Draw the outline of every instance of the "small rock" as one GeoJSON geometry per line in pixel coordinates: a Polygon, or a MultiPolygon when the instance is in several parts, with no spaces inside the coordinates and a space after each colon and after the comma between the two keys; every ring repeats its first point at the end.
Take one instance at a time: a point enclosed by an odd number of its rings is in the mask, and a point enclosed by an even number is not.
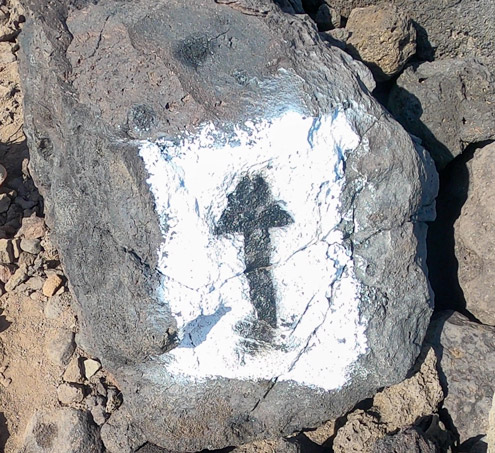
{"type": "Polygon", "coordinates": [[[364,62],[371,70],[378,81],[383,81],[388,79],[399,72],[416,52],[416,32],[412,22],[407,16],[394,5],[390,4],[382,4],[378,6],[372,6],[353,9],[346,25],[346,30],[352,34],[347,41],[347,50],[354,57],[364,62]]]}
{"type": "Polygon", "coordinates": [[[27,268],[26,264],[20,264],[20,266],[19,267],[8,281],[5,286],[5,291],[9,292],[13,291],[16,287],[27,280],[28,276],[27,268]]]}
{"type": "Polygon", "coordinates": [[[25,264],[28,268],[32,267],[35,262],[35,255],[25,252],[21,252],[19,257],[18,260],[18,265],[25,264]]]}
{"type": "Polygon", "coordinates": [[[43,218],[37,217],[35,214],[30,217],[26,217],[22,219],[22,225],[17,234],[18,237],[23,237],[27,239],[40,239],[45,235],[46,231],[46,226],[43,218]]]}
{"type": "Polygon", "coordinates": [[[74,355],[70,361],[63,375],[63,380],[70,383],[74,383],[81,384],[84,382],[84,378],[82,369],[81,364],[81,360],[78,355],[74,355]]]}
{"type": "Polygon", "coordinates": [[[36,275],[27,280],[26,285],[27,288],[33,291],[39,291],[43,288],[44,281],[42,277],[36,275]]]}
{"type": "Polygon", "coordinates": [[[16,268],[14,265],[10,264],[0,264],[0,282],[5,284],[12,276],[15,272],[16,268]]]}
{"type": "Polygon", "coordinates": [[[7,194],[3,193],[1,194],[0,195],[0,214],[3,213],[5,213],[9,208],[11,203],[11,199],[10,198],[7,194]]]}
{"type": "Polygon", "coordinates": [[[8,239],[0,239],[0,263],[8,264],[12,264],[14,261],[14,254],[13,252],[12,241],[8,239]]]}
{"type": "Polygon", "coordinates": [[[107,390],[107,397],[106,412],[111,414],[112,413],[116,411],[122,404],[122,394],[117,388],[113,387],[109,387],[107,390]]]}
{"type": "Polygon", "coordinates": [[[67,365],[75,349],[74,334],[72,331],[65,329],[53,329],[46,344],[47,354],[50,360],[56,365],[63,367],[67,365]]]}
{"type": "Polygon", "coordinates": [[[65,405],[68,405],[80,403],[84,398],[84,392],[82,387],[66,383],[62,383],[57,390],[57,395],[60,402],[65,405]]]}
{"type": "Polygon", "coordinates": [[[21,248],[20,247],[20,240],[19,238],[15,238],[12,240],[12,244],[14,256],[15,259],[19,259],[20,255],[22,252],[21,248]]]}
{"type": "Polygon", "coordinates": [[[52,275],[48,277],[43,286],[42,290],[43,294],[47,297],[50,297],[54,295],[61,286],[63,282],[62,278],[56,274],[52,274],[52,275]]]}
{"type": "Polygon", "coordinates": [[[25,437],[22,453],[103,453],[104,449],[100,439],[97,427],[92,423],[91,418],[87,412],[65,407],[49,412],[36,412],[27,427],[25,437]]]}
{"type": "Polygon", "coordinates": [[[88,380],[93,376],[101,369],[101,365],[98,361],[91,359],[85,359],[83,363],[83,367],[85,376],[88,380]]]}
{"type": "Polygon", "coordinates": [[[39,239],[30,239],[22,238],[20,244],[21,249],[26,252],[35,255],[41,252],[42,250],[41,246],[40,241],[39,239]]]}
{"type": "Polygon", "coordinates": [[[103,425],[106,421],[108,417],[107,412],[106,414],[104,406],[98,404],[98,405],[94,406],[90,411],[93,417],[94,422],[99,426],[103,425]]]}

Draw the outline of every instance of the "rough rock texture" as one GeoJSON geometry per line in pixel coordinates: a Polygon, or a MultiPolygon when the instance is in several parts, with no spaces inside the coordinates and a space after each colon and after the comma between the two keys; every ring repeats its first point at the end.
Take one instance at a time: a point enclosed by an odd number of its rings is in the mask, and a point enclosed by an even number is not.
{"type": "Polygon", "coordinates": [[[125,407],[121,407],[119,410],[115,411],[101,429],[101,438],[106,449],[110,453],[133,453],[146,443],[146,439],[140,430],[134,426],[132,417],[126,409],[125,407]]]}
{"type": "MultiPolygon", "coordinates": [[[[420,58],[426,60],[451,58],[478,57],[490,67],[492,72],[495,71],[495,44],[493,38],[495,31],[495,3],[491,0],[450,0],[433,2],[429,0],[391,0],[395,5],[408,14],[414,21],[418,32],[417,43],[417,52],[420,58]]],[[[383,0],[333,0],[331,5],[345,17],[348,18],[353,8],[383,4],[383,0]]]]}
{"type": "Polygon", "coordinates": [[[380,451],[373,449],[376,441],[382,438],[387,434],[391,434],[414,424],[423,417],[436,412],[438,406],[443,398],[443,393],[436,368],[437,361],[433,348],[428,348],[424,353],[425,357],[418,372],[401,383],[385,389],[374,397],[372,406],[368,411],[358,410],[348,415],[345,425],[338,430],[333,443],[333,448],[336,453],[380,451]]]}
{"type": "Polygon", "coordinates": [[[398,432],[397,434],[389,435],[377,441],[372,450],[373,453],[435,453],[439,452],[433,443],[424,438],[424,436],[415,429],[408,429],[398,432]]]}
{"type": "Polygon", "coordinates": [[[402,381],[418,353],[431,311],[431,296],[425,273],[425,233],[437,187],[436,174],[425,153],[416,151],[407,133],[364,91],[348,55],[322,45],[307,21],[281,14],[278,8],[260,1],[247,1],[232,7],[208,1],[189,2],[143,0],[136,2],[73,2],[58,0],[42,6],[38,0],[23,0],[29,18],[23,37],[22,69],[25,81],[26,124],[32,155],[32,170],[46,200],[46,211],[71,286],[78,300],[80,327],[79,342],[118,377],[130,413],[147,441],[172,450],[193,451],[241,444],[264,436],[276,438],[346,413],[356,402],[375,393],[376,389],[402,381]],[[168,360],[177,340],[176,322],[158,290],[165,281],[157,271],[162,234],[152,195],[146,182],[148,176],[139,155],[140,139],[177,138],[185,131],[197,132],[196,126],[212,121],[226,132],[250,119],[279,114],[291,105],[315,118],[325,113],[343,115],[359,139],[347,159],[341,204],[342,220],[340,228],[348,239],[343,245],[354,262],[359,291],[359,321],[366,325],[366,348],[349,371],[345,387],[327,391],[287,381],[214,378],[190,381],[168,373],[162,360],[168,360]]]}
{"type": "Polygon", "coordinates": [[[476,440],[487,433],[489,412],[491,407],[493,394],[495,390],[495,382],[493,378],[495,371],[495,328],[470,322],[467,318],[457,312],[442,312],[432,320],[427,339],[435,348],[440,360],[442,383],[447,392],[443,405],[451,418],[455,429],[458,433],[460,443],[476,440]]]}
{"type": "Polygon", "coordinates": [[[495,144],[491,144],[476,150],[472,158],[466,164],[469,184],[467,198],[461,209],[460,214],[454,225],[455,241],[455,253],[459,264],[458,271],[459,283],[463,291],[467,310],[483,323],[495,326],[495,252],[493,240],[495,233],[495,144]]]}
{"type": "Polygon", "coordinates": [[[365,63],[372,71],[377,81],[383,81],[388,79],[399,72],[416,51],[416,32],[410,19],[400,10],[392,4],[357,8],[352,11],[346,25],[346,30],[351,33],[346,43],[346,48],[351,55],[365,63]]]}
{"type": "Polygon", "coordinates": [[[495,392],[494,394],[493,400],[492,404],[492,407],[489,416],[489,424],[487,436],[488,444],[488,452],[486,453],[495,453],[495,392]]]}
{"type": "Polygon", "coordinates": [[[407,68],[401,75],[391,93],[388,104],[389,109],[407,130],[422,139],[424,145],[431,153],[439,168],[443,168],[466,148],[468,144],[495,138],[495,78],[486,67],[475,60],[462,60],[456,59],[427,62],[417,66],[407,68]]]}
{"type": "Polygon", "coordinates": [[[87,413],[69,408],[62,408],[48,413],[40,412],[36,413],[27,428],[25,443],[21,453],[51,453],[55,452],[74,453],[99,453],[103,452],[103,447],[100,440],[98,430],[92,423],[90,418],[87,413]]]}

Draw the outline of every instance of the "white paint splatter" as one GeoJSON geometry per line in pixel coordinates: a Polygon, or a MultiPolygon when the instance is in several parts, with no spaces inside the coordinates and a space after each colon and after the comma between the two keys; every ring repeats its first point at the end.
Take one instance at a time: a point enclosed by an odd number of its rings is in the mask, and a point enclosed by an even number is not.
{"type": "Polygon", "coordinates": [[[366,350],[365,326],[360,323],[358,308],[358,284],[354,277],[352,260],[342,242],[342,233],[336,228],[340,221],[339,202],[344,176],[343,169],[345,154],[357,147],[359,139],[341,112],[315,119],[292,111],[278,118],[250,123],[227,133],[218,130],[211,124],[203,127],[198,135],[186,137],[178,141],[143,142],[140,152],[149,173],[148,182],[154,195],[158,214],[162,220],[163,242],[159,251],[159,268],[165,277],[161,292],[177,321],[181,340],[179,347],[162,356],[163,365],[171,373],[197,379],[218,376],[237,379],[280,379],[329,390],[340,388],[346,383],[353,364],[366,350]],[[216,236],[213,229],[227,205],[227,197],[246,174],[261,174],[270,187],[274,199],[295,221],[286,227],[271,229],[271,270],[277,295],[277,328],[271,345],[254,352],[245,347],[246,339],[239,332],[239,322],[256,317],[246,278],[242,235],[216,236]]]}

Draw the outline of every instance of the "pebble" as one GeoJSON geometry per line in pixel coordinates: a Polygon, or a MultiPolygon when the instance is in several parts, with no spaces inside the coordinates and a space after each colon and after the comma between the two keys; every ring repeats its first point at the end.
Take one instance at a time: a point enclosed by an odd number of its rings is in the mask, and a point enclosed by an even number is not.
{"type": "Polygon", "coordinates": [[[0,263],[8,264],[12,264],[14,261],[14,254],[12,245],[12,241],[9,239],[0,239],[0,263]]]}
{"type": "Polygon", "coordinates": [[[39,239],[30,239],[22,238],[20,242],[20,248],[24,251],[33,255],[36,255],[42,251],[41,244],[39,239]]]}
{"type": "Polygon", "coordinates": [[[20,266],[8,281],[5,286],[5,290],[8,292],[12,291],[18,286],[22,283],[27,280],[28,277],[27,268],[26,264],[21,264],[20,266]]]}
{"type": "Polygon", "coordinates": [[[70,361],[63,375],[63,380],[67,382],[80,384],[84,382],[84,378],[83,373],[81,369],[80,357],[78,355],[74,355],[70,361]]]}
{"type": "Polygon", "coordinates": [[[67,405],[76,404],[82,402],[84,398],[84,389],[80,386],[64,383],[58,387],[57,391],[57,395],[59,400],[62,404],[67,405]]]}
{"type": "Polygon", "coordinates": [[[84,372],[85,376],[88,380],[93,376],[101,369],[101,365],[98,361],[91,359],[87,359],[83,361],[84,372]]]}
{"type": "Polygon", "coordinates": [[[33,291],[39,291],[42,289],[43,285],[44,282],[42,277],[38,276],[34,276],[27,280],[26,284],[27,288],[33,291]]]}
{"type": "Polygon", "coordinates": [[[20,239],[18,238],[16,238],[12,240],[12,244],[14,256],[15,259],[19,259],[20,255],[22,251],[20,247],[20,239]]]}
{"type": "Polygon", "coordinates": [[[16,268],[14,265],[10,264],[0,264],[0,282],[6,284],[15,272],[16,268]]]}
{"type": "Polygon", "coordinates": [[[35,255],[25,252],[21,252],[19,257],[18,260],[18,264],[24,264],[28,267],[34,266],[33,265],[35,261],[35,255]]]}
{"type": "Polygon", "coordinates": [[[71,357],[74,352],[75,348],[74,334],[72,331],[65,329],[56,329],[53,336],[46,344],[47,355],[53,364],[64,367],[69,363],[71,357]]]}
{"type": "Polygon", "coordinates": [[[52,274],[52,275],[48,277],[43,286],[42,290],[43,294],[47,297],[50,297],[54,295],[61,286],[62,286],[63,282],[62,278],[56,274],[52,274]]]}
{"type": "Polygon", "coordinates": [[[0,213],[5,213],[9,208],[11,203],[11,199],[10,198],[7,194],[3,193],[4,194],[0,194],[0,213]]]}
{"type": "Polygon", "coordinates": [[[43,218],[37,217],[35,214],[30,217],[26,217],[22,219],[22,225],[20,229],[17,234],[18,237],[23,237],[27,239],[38,239],[42,238],[45,234],[47,229],[43,218]]]}

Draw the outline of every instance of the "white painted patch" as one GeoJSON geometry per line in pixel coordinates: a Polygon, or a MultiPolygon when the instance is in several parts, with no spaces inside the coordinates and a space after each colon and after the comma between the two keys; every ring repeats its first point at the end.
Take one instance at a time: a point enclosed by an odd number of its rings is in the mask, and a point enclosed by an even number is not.
{"type": "Polygon", "coordinates": [[[336,228],[340,221],[339,202],[343,181],[343,166],[346,153],[356,148],[359,139],[341,112],[315,119],[291,111],[276,119],[253,122],[226,133],[206,124],[197,136],[187,136],[179,141],[143,142],[140,152],[149,173],[148,181],[155,198],[157,211],[163,223],[163,242],[159,251],[159,270],[165,275],[161,295],[169,305],[179,325],[180,346],[162,356],[163,365],[171,373],[197,379],[218,376],[239,379],[276,379],[329,390],[340,388],[347,382],[353,364],[366,349],[365,325],[360,323],[358,308],[358,285],[354,277],[353,263],[342,243],[342,234],[336,228]],[[274,199],[295,221],[289,226],[270,229],[272,274],[277,296],[277,327],[272,345],[253,353],[244,347],[245,341],[236,328],[239,322],[256,316],[249,294],[248,282],[244,274],[244,242],[242,234],[220,236],[214,235],[214,228],[227,205],[227,197],[246,174],[261,174],[269,185],[274,199]]]}

